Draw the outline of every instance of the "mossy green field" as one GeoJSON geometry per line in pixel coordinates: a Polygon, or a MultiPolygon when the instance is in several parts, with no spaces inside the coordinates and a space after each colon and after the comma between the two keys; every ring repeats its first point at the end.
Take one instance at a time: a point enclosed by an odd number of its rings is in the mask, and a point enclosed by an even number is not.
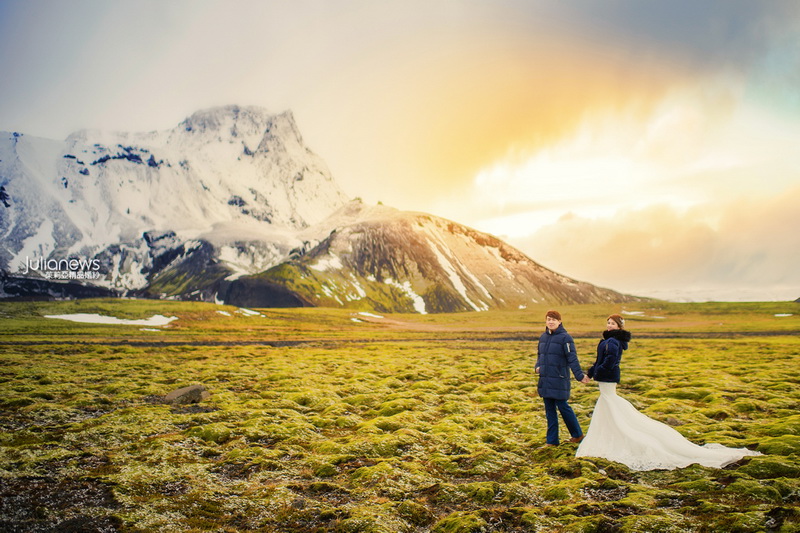
{"type": "MultiPolygon", "coordinates": [[[[650,416],[668,424],[698,444],[714,442],[763,452],[720,470],[695,466],[669,471],[636,472],[603,459],[575,458],[575,443],[544,449],[545,421],[533,371],[535,340],[543,329],[544,307],[508,312],[378,316],[351,310],[311,308],[246,310],[209,304],[144,300],[81,300],[60,302],[0,302],[0,529],[9,531],[456,532],[800,531],[800,305],[795,303],[685,303],[643,302],[614,307],[594,305],[560,307],[566,328],[574,335],[583,368],[590,366],[607,314],[624,311],[634,338],[624,357],[620,394],[650,416]],[[179,318],[163,328],[75,323],[43,316],[87,312],[137,320],[157,314],[179,318]],[[168,392],[192,384],[204,384],[212,396],[197,404],[171,406],[161,400],[168,392]]],[[[598,393],[596,386],[574,383],[571,403],[585,431],[598,393]]]]}

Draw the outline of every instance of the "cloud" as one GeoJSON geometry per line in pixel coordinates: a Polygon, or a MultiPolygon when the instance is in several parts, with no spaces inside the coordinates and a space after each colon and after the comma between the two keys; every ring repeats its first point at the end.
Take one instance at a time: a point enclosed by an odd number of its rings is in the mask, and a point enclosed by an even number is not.
{"type": "Polygon", "coordinates": [[[750,105],[729,105],[727,88],[722,86],[715,90],[708,86],[701,96],[689,90],[679,90],[665,96],[647,117],[633,113],[600,113],[586,118],[572,135],[529,154],[512,154],[477,172],[471,184],[453,190],[442,201],[431,205],[434,213],[473,224],[486,231],[512,237],[528,235],[543,224],[551,222],[567,211],[586,217],[602,217],[622,209],[642,208],[658,202],[684,208],[722,198],[729,199],[751,190],[753,176],[760,175],[762,182],[780,190],[794,184],[798,178],[796,150],[790,140],[800,135],[800,129],[794,121],[752,112],[750,105]]]}
{"type": "MultiPolygon", "coordinates": [[[[702,149],[702,135],[709,137],[738,108],[766,56],[797,30],[799,10],[795,2],[756,3],[735,1],[642,3],[637,1],[619,0],[603,3],[498,1],[489,8],[480,4],[460,4],[422,10],[427,23],[408,15],[401,20],[413,31],[413,39],[381,40],[371,53],[346,62],[345,82],[330,94],[329,108],[350,94],[357,107],[344,106],[333,112],[337,119],[330,124],[347,125],[347,134],[322,149],[334,169],[350,169],[354,174],[342,176],[346,182],[360,183],[367,198],[391,200],[400,207],[424,209],[457,196],[470,185],[477,171],[515,158],[521,160],[578,134],[589,119],[606,116],[626,117],[630,123],[643,122],[661,111],[665,102],[679,93],[692,105],[662,120],[645,133],[651,154],[668,161],[702,149]]],[[[384,30],[395,37],[404,35],[404,30],[396,26],[384,30]]]]}
{"type": "MultiPolygon", "coordinates": [[[[709,86],[705,81],[724,77],[733,87],[745,85],[748,73],[777,42],[785,44],[799,21],[797,2],[776,0],[766,3],[733,0],[650,2],[619,0],[602,2],[502,0],[495,2],[433,2],[415,0],[399,3],[297,1],[291,3],[187,1],[102,4],[83,0],[65,3],[44,0],[31,4],[0,3],[0,45],[11,52],[0,57],[4,78],[0,112],[9,122],[1,126],[48,137],[48,128],[63,136],[75,128],[150,129],[171,127],[195,110],[221,104],[259,105],[277,111],[292,108],[311,147],[325,158],[346,189],[373,200],[390,198],[401,207],[424,208],[430,198],[445,197],[469,183],[477,171],[513,154],[530,154],[573,134],[592,113],[610,111],[647,116],[676,86],[709,86]]],[[[732,99],[716,92],[709,99],[711,110],[732,99]]]]}
{"type": "Polygon", "coordinates": [[[690,0],[673,0],[669,2],[642,2],[635,0],[619,0],[611,2],[595,2],[588,4],[577,2],[561,2],[554,8],[563,12],[570,22],[568,27],[587,40],[597,42],[608,48],[629,52],[629,57],[637,63],[650,62],[685,72],[691,71],[696,76],[707,72],[736,71],[745,73],[756,67],[775,44],[797,32],[800,15],[800,5],[792,0],[777,0],[766,3],[743,0],[708,0],[701,2],[690,0]]]}
{"type": "Polygon", "coordinates": [[[650,206],[642,209],[621,211],[612,216],[593,219],[566,214],[555,224],[542,228],[529,238],[516,239],[511,241],[540,264],[572,277],[627,292],[670,290],[735,289],[755,291],[766,295],[777,289],[787,288],[790,292],[783,295],[786,299],[799,297],[791,291],[800,291],[800,235],[796,230],[800,225],[800,187],[764,199],[742,198],[722,204],[704,204],[684,211],[665,205],[650,206]]]}

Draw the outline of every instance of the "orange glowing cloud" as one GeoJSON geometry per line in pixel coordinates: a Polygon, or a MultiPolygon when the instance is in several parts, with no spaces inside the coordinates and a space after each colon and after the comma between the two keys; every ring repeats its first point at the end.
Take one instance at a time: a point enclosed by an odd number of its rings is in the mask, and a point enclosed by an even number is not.
{"type": "Polygon", "coordinates": [[[776,298],[793,299],[800,285],[796,265],[800,257],[800,235],[795,231],[800,225],[800,212],[796,209],[800,198],[800,187],[786,193],[760,200],[742,198],[711,207],[707,205],[686,210],[660,205],[620,212],[613,217],[595,219],[566,215],[556,223],[543,228],[531,237],[515,241],[544,265],[582,280],[592,279],[594,283],[641,295],[658,295],[660,291],[674,290],[693,291],[735,287],[749,296],[760,290],[762,299],[776,298]]]}
{"type": "Polygon", "coordinates": [[[393,69],[391,79],[383,86],[397,97],[382,102],[385,120],[371,131],[362,130],[362,134],[370,134],[385,144],[381,160],[398,179],[418,196],[446,194],[452,188],[468,185],[479,170],[499,160],[531,153],[572,133],[589,113],[610,109],[623,109],[628,113],[646,115],[670,86],[663,73],[627,72],[622,66],[603,64],[604,58],[586,57],[577,51],[549,56],[540,51],[488,50],[474,51],[467,49],[448,61],[411,69],[401,77],[393,69]]]}

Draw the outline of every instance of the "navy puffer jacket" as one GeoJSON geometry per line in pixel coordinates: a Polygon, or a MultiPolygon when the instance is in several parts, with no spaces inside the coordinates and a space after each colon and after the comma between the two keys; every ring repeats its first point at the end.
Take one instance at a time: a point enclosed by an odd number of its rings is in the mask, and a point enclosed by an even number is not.
{"type": "Polygon", "coordinates": [[[603,332],[604,339],[599,342],[597,349],[597,358],[595,363],[587,372],[590,378],[600,382],[620,382],[620,364],[623,351],[627,349],[631,336],[630,332],[626,330],[608,330],[603,332]]]}
{"type": "Polygon", "coordinates": [[[573,340],[561,323],[556,330],[551,333],[547,328],[539,340],[536,367],[539,373],[538,392],[541,397],[562,400],[568,400],[570,396],[571,382],[569,374],[570,369],[578,382],[584,378],[584,374],[580,366],[573,340]]]}

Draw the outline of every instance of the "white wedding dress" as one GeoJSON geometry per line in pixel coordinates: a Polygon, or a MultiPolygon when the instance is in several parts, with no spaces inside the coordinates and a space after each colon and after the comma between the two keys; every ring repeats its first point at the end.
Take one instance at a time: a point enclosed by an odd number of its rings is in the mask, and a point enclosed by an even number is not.
{"type": "Polygon", "coordinates": [[[696,463],[708,467],[721,468],[746,456],[761,455],[760,453],[743,448],[730,448],[717,444],[695,445],[672,428],[641,413],[629,402],[616,394],[616,383],[599,382],[600,393],[586,435],[577,449],[576,457],[599,457],[624,464],[633,470],[643,471],[661,469],[670,470],[696,463]]]}

